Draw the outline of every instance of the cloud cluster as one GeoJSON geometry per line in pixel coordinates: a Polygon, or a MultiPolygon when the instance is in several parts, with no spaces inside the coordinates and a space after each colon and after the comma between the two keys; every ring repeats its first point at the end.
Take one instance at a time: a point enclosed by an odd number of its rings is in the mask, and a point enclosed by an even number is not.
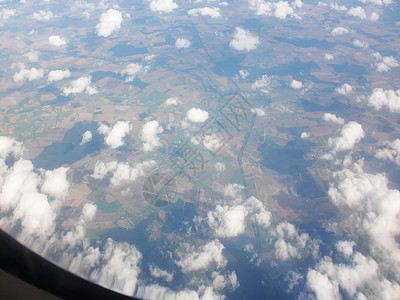
{"type": "Polygon", "coordinates": [[[283,1],[273,2],[262,0],[249,0],[249,9],[254,10],[257,15],[274,16],[280,19],[285,19],[289,16],[299,17],[295,13],[295,9],[303,7],[302,1],[298,0],[293,1],[291,6],[287,1],[283,1]]]}
{"type": "Polygon", "coordinates": [[[382,56],[380,53],[376,52],[373,55],[377,62],[374,65],[375,67],[378,72],[385,72],[395,67],[398,67],[399,65],[398,61],[392,56],[382,56]]]}
{"type": "Polygon", "coordinates": [[[197,16],[201,15],[202,16],[208,16],[212,18],[218,18],[221,16],[220,11],[220,9],[218,8],[202,7],[204,8],[200,8],[190,9],[188,12],[189,15],[197,16]]]}
{"type": "Polygon", "coordinates": [[[71,94],[76,94],[84,92],[85,94],[89,95],[93,95],[98,93],[98,91],[95,86],[91,86],[91,76],[87,76],[83,77],[79,77],[78,79],[71,81],[70,86],[64,87],[62,90],[64,95],[67,96],[71,94]]]}
{"type": "Polygon", "coordinates": [[[190,41],[186,39],[178,38],[175,43],[175,47],[180,48],[188,48],[191,44],[191,42],[190,41]]]}
{"type": "Polygon", "coordinates": [[[132,167],[127,163],[119,163],[115,161],[106,163],[99,161],[96,162],[93,175],[91,176],[95,179],[102,179],[106,177],[110,173],[111,175],[110,182],[116,187],[127,185],[136,181],[140,176],[144,176],[145,174],[156,166],[156,162],[153,160],[149,160],[137,164],[132,167]]]}
{"type": "Polygon", "coordinates": [[[49,72],[47,81],[50,82],[59,81],[65,79],[63,78],[67,78],[71,77],[71,72],[67,69],[65,70],[57,70],[51,71],[49,72]]]}
{"type": "Polygon", "coordinates": [[[26,69],[24,65],[21,65],[22,68],[17,72],[13,75],[13,78],[14,82],[19,82],[25,80],[31,81],[34,80],[42,78],[44,75],[44,71],[41,69],[32,68],[30,69],[26,69]]]}
{"type": "Polygon", "coordinates": [[[260,44],[259,38],[248,31],[240,27],[236,27],[233,40],[230,41],[230,47],[236,50],[241,51],[250,51],[256,49],[260,44]]]}
{"type": "Polygon", "coordinates": [[[150,4],[150,8],[152,11],[163,12],[172,12],[173,10],[178,8],[178,5],[172,0],[152,0],[150,4]]]}
{"type": "Polygon", "coordinates": [[[166,271],[161,269],[158,267],[150,266],[149,269],[151,276],[155,277],[156,278],[161,278],[167,282],[171,282],[173,279],[173,274],[170,273],[166,271]]]}
{"type": "Polygon", "coordinates": [[[385,90],[381,88],[375,88],[372,93],[368,99],[368,104],[378,110],[379,110],[385,107],[389,109],[392,112],[396,112],[396,113],[400,112],[400,88],[396,91],[392,90],[385,90]]]}
{"type": "Polygon", "coordinates": [[[118,10],[112,8],[110,9],[109,9],[105,12],[101,14],[99,21],[100,21],[96,26],[96,32],[98,36],[107,37],[109,36],[120,29],[123,18],[122,17],[122,13],[118,10]]]}
{"type": "Polygon", "coordinates": [[[113,149],[115,149],[119,147],[124,145],[124,141],[123,140],[126,135],[129,134],[132,129],[132,124],[128,121],[119,121],[114,124],[114,125],[110,127],[105,124],[101,124],[98,129],[98,132],[103,135],[104,135],[104,141],[107,145],[113,149]]]}
{"type": "Polygon", "coordinates": [[[260,78],[256,79],[252,86],[251,86],[253,90],[259,90],[265,93],[265,94],[269,94],[274,80],[276,79],[276,76],[272,75],[273,76],[263,75],[260,78]]]}
{"type": "Polygon", "coordinates": [[[368,42],[363,41],[356,39],[353,41],[353,45],[359,48],[363,48],[365,49],[369,47],[369,46],[368,42]]]}
{"type": "Polygon", "coordinates": [[[367,17],[365,12],[363,8],[359,6],[355,7],[351,7],[348,12],[347,14],[350,16],[352,16],[357,17],[361,19],[365,19],[367,17]]]}
{"type": "Polygon", "coordinates": [[[218,268],[223,268],[227,265],[227,261],[222,252],[224,247],[219,240],[213,240],[198,248],[196,248],[192,245],[186,243],[183,245],[184,251],[177,252],[178,260],[174,261],[181,269],[183,273],[185,273],[202,270],[209,269],[213,264],[218,268]]]}
{"type": "Polygon", "coordinates": [[[34,20],[41,21],[47,21],[53,18],[54,18],[54,14],[51,11],[47,10],[39,10],[38,12],[34,12],[32,17],[34,20]]]}
{"type": "Polygon", "coordinates": [[[381,159],[388,160],[393,162],[397,165],[400,166],[400,139],[397,139],[391,142],[387,141],[384,143],[384,147],[377,150],[375,154],[375,157],[381,159]]]}
{"type": "Polygon", "coordinates": [[[158,122],[154,120],[155,121],[150,121],[145,124],[142,129],[140,136],[140,138],[143,142],[143,148],[145,152],[153,151],[156,148],[161,146],[160,137],[159,139],[158,134],[160,134],[165,130],[159,124],[158,122]]]}
{"type": "Polygon", "coordinates": [[[302,251],[306,248],[307,242],[311,239],[307,233],[302,233],[300,236],[295,226],[287,222],[281,222],[275,227],[274,235],[278,238],[274,245],[274,252],[276,257],[281,260],[285,260],[297,258],[300,258],[302,254],[302,251]]]}
{"type": "Polygon", "coordinates": [[[58,47],[65,45],[66,45],[67,42],[65,38],[61,37],[58,35],[53,35],[48,38],[49,44],[53,46],[58,47]]]}
{"type": "Polygon", "coordinates": [[[131,63],[127,65],[126,68],[121,71],[121,75],[126,76],[125,82],[129,82],[133,81],[138,74],[143,70],[143,65],[138,63],[131,63]]]}
{"type": "Polygon", "coordinates": [[[2,8],[0,11],[0,21],[5,21],[9,19],[9,17],[14,16],[16,12],[16,11],[17,10],[13,9],[2,8]]]}
{"type": "Polygon", "coordinates": [[[300,89],[304,86],[303,85],[301,81],[293,80],[292,81],[290,85],[293,89],[300,89]]]}

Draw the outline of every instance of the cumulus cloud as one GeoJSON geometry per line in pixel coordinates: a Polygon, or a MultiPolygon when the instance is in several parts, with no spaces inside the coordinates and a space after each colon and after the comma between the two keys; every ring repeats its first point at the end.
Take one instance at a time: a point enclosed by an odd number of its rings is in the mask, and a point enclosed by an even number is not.
{"type": "Polygon", "coordinates": [[[42,78],[44,75],[44,73],[42,69],[30,68],[32,69],[26,69],[24,65],[20,65],[23,67],[20,70],[13,75],[13,79],[15,82],[19,82],[25,80],[31,81],[34,80],[42,78]]]}
{"type": "Polygon", "coordinates": [[[376,153],[375,152],[375,157],[382,159],[391,161],[400,166],[400,139],[397,139],[391,142],[387,141],[386,141],[383,148],[378,149],[376,153]]]}
{"type": "Polygon", "coordinates": [[[377,71],[380,72],[385,72],[390,70],[391,68],[398,67],[399,65],[398,61],[392,56],[387,56],[385,57],[380,54],[381,53],[375,52],[373,55],[375,58],[377,62],[373,65],[375,66],[377,71]]]}
{"type": "Polygon", "coordinates": [[[301,81],[293,80],[292,81],[290,85],[293,89],[300,89],[304,86],[303,85],[301,81]]]}
{"type": "Polygon", "coordinates": [[[67,167],[60,167],[60,168],[53,170],[46,171],[43,183],[41,189],[42,192],[50,196],[58,199],[62,199],[66,197],[69,189],[70,184],[67,179],[67,173],[70,169],[67,167]]]}
{"type": "Polygon", "coordinates": [[[385,107],[389,109],[392,112],[396,112],[396,113],[400,112],[400,88],[396,91],[392,90],[385,90],[381,88],[375,88],[372,93],[368,99],[368,104],[378,110],[379,110],[385,107]]]}
{"type": "Polygon", "coordinates": [[[47,81],[50,82],[59,81],[65,79],[63,78],[68,78],[71,76],[71,72],[67,69],[65,70],[57,70],[51,71],[49,72],[47,81]]]}
{"type": "Polygon", "coordinates": [[[353,90],[353,89],[351,85],[347,83],[344,84],[339,87],[335,88],[335,91],[340,94],[342,95],[346,95],[354,91],[353,90]]]}
{"type": "Polygon", "coordinates": [[[344,124],[344,119],[336,116],[336,115],[329,113],[324,113],[322,117],[323,120],[325,121],[329,121],[340,125],[344,124]]]}
{"type": "Polygon", "coordinates": [[[33,62],[37,62],[39,58],[39,53],[33,50],[32,50],[27,53],[23,55],[28,58],[29,61],[33,62]]]}
{"type": "Polygon", "coordinates": [[[202,123],[206,121],[208,119],[209,115],[207,111],[202,110],[198,108],[191,108],[187,113],[186,115],[186,119],[191,122],[196,123],[202,123]]]}
{"type": "Polygon", "coordinates": [[[65,45],[66,45],[67,42],[65,38],[61,37],[58,35],[53,35],[48,38],[49,44],[53,46],[58,47],[65,45]]]}
{"type": "Polygon", "coordinates": [[[259,38],[248,31],[240,27],[236,27],[235,29],[234,38],[230,43],[230,47],[236,50],[241,51],[250,51],[256,49],[260,44],[259,38]]]}
{"type": "Polygon", "coordinates": [[[111,184],[117,187],[123,186],[135,182],[140,176],[144,176],[145,174],[156,166],[156,162],[153,160],[148,160],[137,164],[132,167],[127,163],[118,163],[114,161],[106,163],[99,161],[95,164],[94,172],[92,177],[96,179],[102,179],[111,173],[111,178],[110,180],[111,184]]]}
{"type": "Polygon", "coordinates": [[[265,116],[266,114],[262,108],[256,107],[255,108],[251,108],[251,112],[258,116],[265,116]]]}
{"type": "Polygon", "coordinates": [[[78,79],[71,81],[71,82],[70,86],[66,87],[64,87],[62,91],[65,96],[67,96],[71,94],[76,94],[84,92],[86,94],[90,95],[97,94],[98,92],[96,88],[96,87],[91,85],[91,76],[88,76],[84,77],[79,77],[78,79]]]}
{"type": "Polygon", "coordinates": [[[301,138],[306,140],[310,138],[311,134],[312,133],[306,132],[302,132],[300,136],[301,138]]]}
{"type": "Polygon", "coordinates": [[[10,155],[11,155],[17,159],[22,156],[23,152],[23,146],[21,142],[17,142],[14,138],[12,138],[4,136],[0,136],[0,159],[5,159],[10,155]]]}
{"type": "Polygon", "coordinates": [[[352,16],[357,17],[361,19],[365,19],[366,18],[366,14],[363,8],[359,6],[355,7],[351,7],[348,12],[347,14],[350,16],[352,16]]]}
{"type": "Polygon", "coordinates": [[[184,250],[177,253],[179,259],[174,262],[181,268],[183,273],[186,273],[199,270],[208,269],[214,264],[215,264],[217,268],[225,268],[227,261],[222,252],[225,247],[221,244],[219,240],[212,240],[206,244],[196,249],[194,246],[186,243],[183,246],[184,250]]]}
{"type": "Polygon", "coordinates": [[[175,43],[175,47],[180,48],[188,48],[191,44],[191,42],[190,41],[186,39],[178,38],[175,43]]]}
{"type": "Polygon", "coordinates": [[[335,28],[331,31],[332,36],[333,35],[334,36],[343,35],[349,33],[349,30],[343,27],[337,27],[335,28]]]}
{"type": "Polygon", "coordinates": [[[165,106],[174,106],[178,105],[182,103],[183,102],[179,101],[178,97],[171,97],[167,99],[164,103],[165,106]]]}
{"type": "Polygon", "coordinates": [[[330,147],[332,147],[333,151],[338,152],[349,150],[353,149],[354,145],[360,141],[365,135],[361,125],[357,122],[351,121],[342,127],[339,137],[329,138],[328,143],[330,147]]]}
{"type": "Polygon", "coordinates": [[[220,11],[220,9],[218,8],[202,7],[204,8],[200,8],[190,9],[188,12],[189,15],[197,16],[201,15],[202,16],[208,16],[212,18],[218,18],[221,16],[220,11]]]}
{"type": "Polygon", "coordinates": [[[300,236],[295,226],[287,222],[281,222],[276,226],[274,234],[278,239],[274,245],[274,249],[275,255],[278,259],[282,260],[286,260],[296,258],[300,258],[302,254],[302,249],[306,248],[307,242],[311,239],[307,233],[302,233],[300,236]]]}
{"type": "Polygon", "coordinates": [[[255,90],[259,90],[265,93],[265,94],[269,94],[271,88],[274,80],[276,79],[276,76],[274,76],[262,75],[261,77],[256,80],[255,81],[252,85],[252,89],[255,90]]]}
{"type": "Polygon", "coordinates": [[[103,135],[104,135],[104,142],[113,149],[115,149],[119,147],[124,145],[124,141],[123,140],[126,135],[129,134],[132,129],[132,124],[128,121],[119,121],[114,124],[114,125],[110,127],[105,124],[101,124],[98,129],[98,132],[103,135]]]}
{"type": "Polygon", "coordinates": [[[179,7],[178,6],[173,0],[152,0],[150,4],[150,8],[152,11],[163,12],[171,12],[175,9],[179,7]]]}
{"type": "Polygon", "coordinates": [[[301,8],[303,4],[302,1],[293,1],[292,6],[287,1],[283,1],[273,2],[261,0],[249,0],[249,8],[255,11],[257,15],[274,16],[280,19],[286,19],[287,16],[291,16],[298,17],[295,13],[295,9],[301,8]]]}
{"type": "Polygon", "coordinates": [[[360,2],[368,4],[382,5],[387,4],[391,4],[392,2],[392,0],[359,0],[360,2]]]}
{"type": "Polygon", "coordinates": [[[136,63],[131,63],[127,65],[125,69],[121,71],[121,75],[126,76],[125,82],[129,82],[133,81],[138,74],[143,70],[143,68],[142,64],[136,63]]]}
{"type": "Polygon", "coordinates": [[[82,138],[80,144],[81,145],[85,144],[91,141],[92,139],[92,135],[91,131],[88,130],[84,132],[82,136],[82,138]]]}
{"type": "Polygon", "coordinates": [[[370,15],[370,18],[368,18],[372,21],[376,21],[379,20],[380,17],[378,13],[374,12],[370,15]]]}
{"type": "Polygon", "coordinates": [[[123,18],[122,17],[122,13],[118,10],[112,8],[101,14],[100,19],[100,21],[96,26],[96,31],[98,36],[107,37],[109,36],[120,29],[123,18]]]}
{"type": "Polygon", "coordinates": [[[334,59],[334,56],[331,54],[325,54],[324,56],[325,60],[329,61],[334,59]]]}
{"type": "Polygon", "coordinates": [[[33,19],[39,21],[47,21],[53,18],[54,18],[54,14],[51,11],[47,10],[39,10],[38,12],[34,12],[33,15],[33,19]]]}
{"type": "Polygon", "coordinates": [[[162,133],[165,130],[159,124],[158,122],[154,120],[155,121],[150,121],[146,123],[143,127],[141,132],[140,137],[143,142],[143,147],[145,152],[153,151],[156,148],[161,146],[160,138],[157,135],[162,133]]]}
{"type": "Polygon", "coordinates": [[[239,73],[240,77],[243,79],[247,78],[250,74],[249,71],[245,70],[240,70],[239,73]]]}
{"type": "Polygon", "coordinates": [[[359,48],[363,48],[365,49],[369,47],[369,46],[368,42],[363,41],[356,39],[353,41],[353,45],[359,48]]]}

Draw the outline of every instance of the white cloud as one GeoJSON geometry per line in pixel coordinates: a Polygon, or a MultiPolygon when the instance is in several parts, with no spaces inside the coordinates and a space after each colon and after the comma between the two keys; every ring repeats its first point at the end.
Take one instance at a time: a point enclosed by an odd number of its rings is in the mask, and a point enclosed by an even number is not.
{"type": "Polygon", "coordinates": [[[340,241],[336,243],[336,249],[343,254],[345,258],[349,258],[353,253],[353,248],[355,245],[356,244],[352,241],[340,241]]]}
{"type": "Polygon", "coordinates": [[[353,45],[360,48],[364,48],[365,49],[369,47],[369,46],[368,42],[363,41],[356,39],[353,41],[353,45]]]}
{"type": "Polygon", "coordinates": [[[81,145],[85,144],[91,141],[92,139],[92,135],[91,131],[88,130],[84,132],[82,136],[82,138],[80,144],[81,145]]]}
{"type": "Polygon", "coordinates": [[[382,5],[387,4],[391,4],[392,2],[392,0],[359,0],[360,2],[368,4],[382,5]]]}
{"type": "Polygon", "coordinates": [[[62,199],[66,197],[68,193],[69,187],[70,185],[67,179],[67,173],[70,169],[67,167],[61,167],[50,171],[46,171],[43,183],[41,189],[42,192],[50,196],[58,199],[62,199]]]}
{"type": "Polygon", "coordinates": [[[13,156],[17,159],[23,154],[23,147],[21,142],[17,142],[14,138],[12,138],[4,136],[0,136],[0,159],[6,159],[8,155],[12,155],[13,156]]]}
{"type": "Polygon", "coordinates": [[[346,95],[354,91],[353,90],[353,89],[351,85],[347,83],[344,84],[339,87],[335,88],[335,91],[340,94],[342,95],[346,95]]]}
{"type": "Polygon", "coordinates": [[[239,74],[242,79],[244,79],[249,76],[250,73],[246,70],[241,70],[240,69],[239,74]]]}
{"type": "Polygon", "coordinates": [[[385,90],[381,88],[375,88],[372,93],[370,97],[368,99],[368,104],[378,110],[382,109],[384,107],[388,108],[391,112],[396,112],[396,113],[400,112],[400,88],[396,91],[392,90],[385,90]]]}
{"type": "Polygon", "coordinates": [[[67,42],[65,38],[61,37],[58,35],[53,35],[48,38],[49,44],[53,46],[58,47],[65,45],[66,45],[67,42]]]}
{"type": "Polygon", "coordinates": [[[122,293],[126,295],[132,296],[135,291],[137,283],[137,279],[140,272],[140,264],[142,257],[141,253],[132,245],[125,243],[115,243],[110,237],[104,247],[104,248],[99,265],[90,275],[90,279],[98,284],[122,293]]]}
{"type": "Polygon", "coordinates": [[[123,140],[126,135],[129,134],[132,129],[132,124],[128,121],[119,121],[114,124],[114,125],[110,127],[104,124],[101,124],[98,129],[99,133],[105,136],[104,139],[105,143],[113,149],[115,149],[119,147],[124,145],[124,141],[123,140]]]}
{"type": "Polygon", "coordinates": [[[343,35],[349,33],[349,30],[343,27],[337,27],[335,28],[331,31],[332,36],[333,35],[334,36],[343,35]]]}
{"type": "Polygon", "coordinates": [[[339,5],[335,2],[331,3],[330,4],[330,8],[338,11],[347,11],[347,7],[342,5],[339,5]]]}
{"type": "Polygon", "coordinates": [[[307,272],[307,284],[315,294],[317,300],[338,300],[342,298],[339,292],[338,284],[337,282],[331,283],[328,277],[312,269],[307,272]]]}
{"type": "Polygon", "coordinates": [[[14,16],[16,12],[16,11],[17,10],[13,9],[2,8],[0,11],[0,19],[1,21],[5,21],[9,19],[9,17],[14,16]]]}
{"type": "Polygon", "coordinates": [[[303,4],[302,1],[296,0],[292,3],[293,7],[286,1],[271,2],[267,2],[263,0],[249,0],[249,9],[256,11],[256,15],[274,16],[280,19],[286,19],[287,16],[292,16],[299,17],[295,13],[295,8],[301,8],[303,4]]]}
{"type": "Polygon", "coordinates": [[[334,151],[339,152],[353,149],[354,145],[360,141],[365,135],[361,125],[356,122],[352,121],[344,125],[339,136],[334,138],[329,138],[328,142],[329,146],[333,148],[334,151]]]}
{"type": "Polygon", "coordinates": [[[304,86],[303,85],[301,81],[293,80],[292,81],[290,85],[293,89],[300,89],[304,86]]]}
{"type": "Polygon", "coordinates": [[[135,63],[131,63],[127,65],[125,69],[121,71],[121,75],[126,76],[125,82],[129,82],[133,81],[138,74],[143,70],[143,66],[141,64],[135,63]]]}
{"type": "Polygon", "coordinates": [[[255,81],[252,85],[252,89],[255,90],[259,90],[265,93],[265,94],[269,94],[273,81],[277,78],[274,76],[263,75],[255,81]]]}
{"type": "Polygon", "coordinates": [[[336,115],[329,113],[324,113],[322,117],[323,120],[326,121],[330,121],[340,125],[344,124],[344,119],[339,117],[339,119],[336,115]]]}
{"type": "Polygon", "coordinates": [[[370,19],[371,21],[375,21],[379,20],[380,16],[378,13],[374,12],[370,15],[370,19]]]}
{"type": "Polygon", "coordinates": [[[29,61],[33,62],[37,62],[39,58],[39,53],[35,51],[32,50],[27,53],[23,55],[28,58],[29,61]]]}
{"type": "Polygon", "coordinates": [[[69,78],[71,76],[71,72],[67,69],[65,70],[56,70],[49,72],[48,76],[48,80],[46,81],[50,82],[57,81],[61,80],[65,78],[69,78]]]}
{"type": "Polygon", "coordinates": [[[334,59],[334,56],[331,54],[325,54],[324,59],[325,57],[325,60],[329,61],[334,59]]]}
{"type": "Polygon", "coordinates": [[[208,16],[212,18],[218,18],[221,16],[220,11],[220,9],[218,8],[202,7],[204,8],[200,8],[190,9],[188,12],[189,15],[197,16],[201,15],[204,16],[208,16]]]}
{"type": "Polygon", "coordinates": [[[164,103],[165,106],[173,106],[178,105],[182,103],[183,102],[179,101],[178,97],[171,97],[167,99],[164,103]]]}
{"type": "Polygon", "coordinates": [[[399,166],[400,166],[400,139],[397,139],[392,142],[385,142],[384,144],[385,148],[378,149],[375,155],[375,157],[380,158],[378,159],[383,159],[392,161],[399,166]]]}
{"type": "Polygon", "coordinates": [[[179,7],[178,6],[173,0],[152,0],[150,4],[150,8],[152,11],[165,12],[171,12],[175,9],[179,7]]]}
{"type": "Polygon", "coordinates": [[[175,43],[175,47],[180,48],[188,48],[191,44],[191,42],[190,41],[186,39],[178,38],[175,43]]]}
{"type": "Polygon", "coordinates": [[[351,7],[347,14],[351,16],[357,17],[361,19],[365,19],[366,17],[366,16],[365,12],[363,8],[359,6],[355,7],[351,7]]]}
{"type": "Polygon", "coordinates": [[[230,43],[230,47],[236,50],[241,51],[245,50],[246,51],[250,51],[256,49],[260,44],[259,38],[248,31],[240,27],[236,27],[235,29],[234,38],[230,43]]]}
{"type": "Polygon", "coordinates": [[[281,260],[286,260],[296,258],[300,258],[302,254],[302,250],[305,248],[307,243],[310,239],[309,235],[305,233],[299,235],[297,230],[295,226],[287,222],[280,222],[276,227],[274,233],[278,239],[274,245],[275,256],[281,260]]]}
{"type": "Polygon", "coordinates": [[[19,71],[14,74],[13,78],[15,82],[19,82],[26,79],[26,80],[30,80],[29,81],[42,78],[44,74],[42,69],[30,68],[32,69],[25,69],[25,67],[22,63],[20,66],[21,68],[19,71]]]}
{"type": "Polygon", "coordinates": [[[87,76],[85,77],[79,77],[78,79],[71,81],[71,83],[69,87],[64,87],[62,91],[65,96],[67,96],[71,94],[76,94],[84,92],[89,95],[97,94],[98,92],[95,86],[91,86],[91,76],[87,76]]]}
{"type": "Polygon", "coordinates": [[[373,55],[375,58],[377,62],[374,64],[378,72],[385,72],[390,70],[391,68],[398,67],[399,65],[398,61],[392,56],[388,56],[384,57],[380,54],[377,52],[376,51],[373,55]]]}
{"type": "Polygon", "coordinates": [[[115,32],[120,29],[122,21],[123,20],[121,12],[115,9],[111,8],[112,9],[109,9],[105,12],[101,14],[100,18],[100,22],[96,25],[96,31],[98,36],[107,37],[114,33],[115,32]]]}
{"type": "Polygon", "coordinates": [[[118,163],[114,161],[106,163],[99,161],[96,162],[94,170],[92,177],[96,179],[103,179],[110,172],[112,176],[110,180],[111,184],[118,187],[130,184],[136,181],[140,176],[144,176],[145,174],[156,166],[156,162],[153,160],[148,160],[137,164],[132,167],[126,163],[118,163]]]}
{"type": "Polygon", "coordinates": [[[53,18],[54,18],[54,14],[51,11],[47,10],[39,10],[38,12],[34,12],[33,15],[33,19],[39,21],[47,21],[53,18]]]}
{"type": "Polygon", "coordinates": [[[224,171],[225,171],[226,168],[224,164],[220,162],[216,162],[215,164],[215,168],[218,173],[220,173],[224,171]]]}
{"type": "Polygon", "coordinates": [[[151,276],[155,277],[156,278],[161,278],[167,282],[171,282],[173,279],[173,274],[166,272],[168,271],[163,270],[158,267],[150,266],[149,269],[151,276]]]}
{"type": "Polygon", "coordinates": [[[185,118],[191,122],[197,123],[201,123],[205,122],[208,119],[209,115],[207,111],[202,110],[198,108],[191,108],[187,113],[185,118]]]}
{"type": "Polygon", "coordinates": [[[312,133],[302,132],[300,138],[301,136],[301,138],[306,140],[310,138],[311,134],[312,133]]]}
{"type": "Polygon", "coordinates": [[[258,116],[265,116],[266,114],[263,109],[262,109],[258,107],[254,107],[256,108],[251,108],[251,112],[257,115],[258,116]]]}
{"type": "Polygon", "coordinates": [[[145,152],[153,151],[156,148],[161,146],[160,138],[157,135],[162,133],[165,130],[159,124],[158,122],[154,120],[155,121],[150,121],[146,123],[143,127],[141,132],[140,137],[143,142],[143,147],[145,152]]]}
{"type": "Polygon", "coordinates": [[[201,270],[210,268],[212,264],[216,264],[217,268],[225,268],[227,261],[223,255],[222,250],[223,252],[224,247],[219,240],[213,240],[202,246],[197,249],[192,245],[188,244],[183,244],[184,251],[176,253],[180,259],[174,262],[181,268],[183,273],[201,270]]]}

